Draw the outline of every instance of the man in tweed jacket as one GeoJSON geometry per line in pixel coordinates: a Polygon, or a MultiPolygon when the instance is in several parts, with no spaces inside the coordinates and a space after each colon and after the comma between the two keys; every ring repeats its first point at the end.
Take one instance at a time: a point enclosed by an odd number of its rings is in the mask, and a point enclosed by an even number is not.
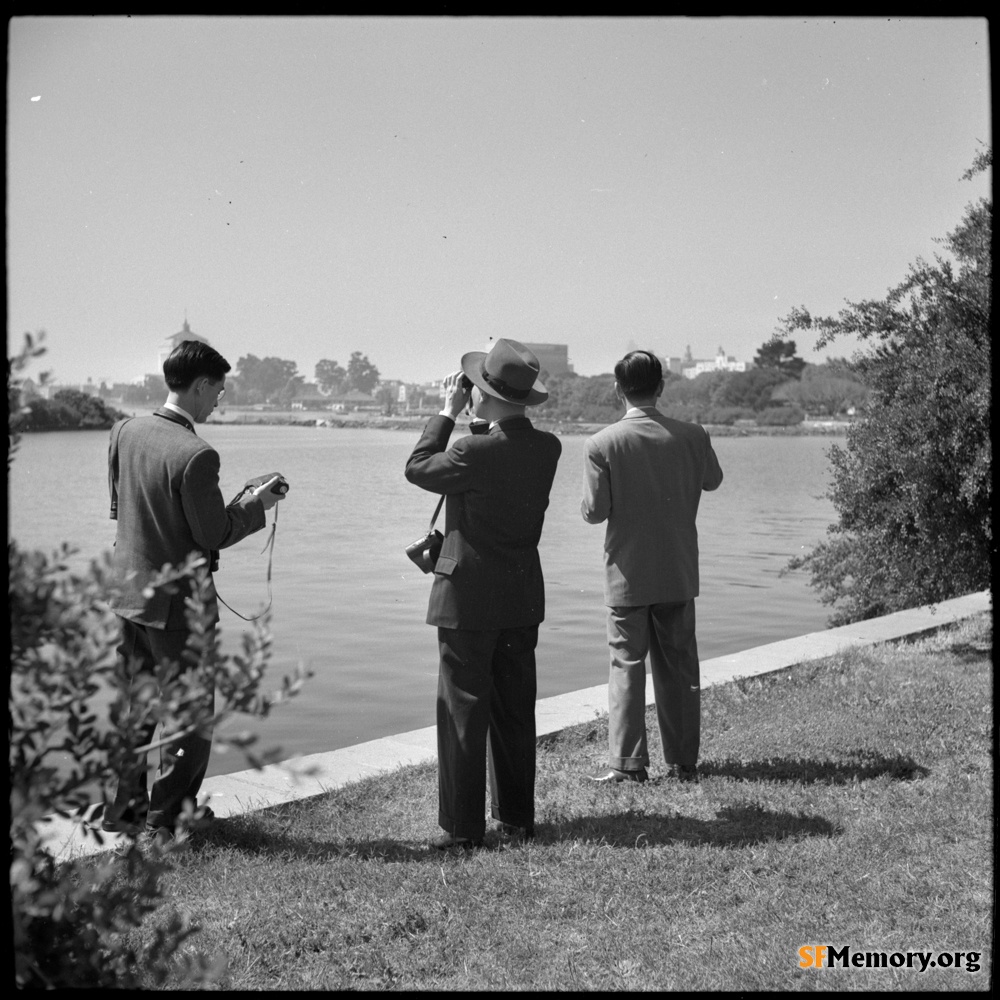
{"type": "Polygon", "coordinates": [[[648,654],[664,754],[671,776],[695,781],[700,729],[700,676],[695,630],[694,598],[699,594],[698,548],[696,517],[703,490],[715,490],[724,478],[707,432],[699,425],[668,419],[655,406],[664,386],[661,363],[651,352],[633,351],[615,365],[616,393],[627,408],[623,418],[589,438],[585,445],[582,514],[587,523],[607,522],[605,545],[605,601],[608,608],[608,638],[611,654],[609,686],[609,766],[590,778],[601,783],[646,780],[649,761],[645,723],[645,661],[648,654]]]}
{"type": "MultiPolygon", "coordinates": [[[[219,551],[265,526],[265,512],[282,497],[270,491],[277,474],[249,481],[241,497],[227,507],[219,487],[220,455],[196,434],[194,425],[205,421],[224,393],[229,363],[207,344],[193,340],[180,343],[163,364],[168,401],[151,416],[122,419],[112,428],[108,469],[112,519],[117,521],[112,563],[119,583],[108,604],[120,620],[122,639],[118,655],[136,664],[135,682],[137,689],[153,677],[156,664],[163,660],[181,665],[189,634],[185,613],[185,599],[191,587],[160,587],[147,595],[148,582],[167,564],[178,566],[193,553],[202,554],[211,569],[219,551]]],[[[148,791],[145,760],[119,776],[115,799],[102,825],[107,832],[137,832],[144,827],[162,839],[169,838],[186,799],[194,803],[208,764],[212,741],[194,733],[161,752],[160,771],[148,791]]],[[[208,611],[219,620],[213,585],[208,611]]]]}

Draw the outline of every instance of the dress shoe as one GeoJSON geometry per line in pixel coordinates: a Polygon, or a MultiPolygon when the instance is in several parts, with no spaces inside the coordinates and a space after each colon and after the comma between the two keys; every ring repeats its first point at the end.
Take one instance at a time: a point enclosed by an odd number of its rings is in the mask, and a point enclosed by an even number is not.
{"type": "Polygon", "coordinates": [[[595,774],[587,776],[587,780],[600,784],[612,784],[626,781],[640,783],[647,781],[647,773],[645,769],[627,771],[609,767],[601,770],[595,774]]]}
{"type": "Polygon", "coordinates": [[[667,774],[668,778],[686,782],[698,783],[698,771],[696,765],[675,765],[669,765],[667,774]]]}
{"type": "Polygon", "coordinates": [[[483,846],[483,839],[476,840],[469,838],[458,837],[452,834],[447,833],[430,842],[430,846],[442,851],[451,849],[472,850],[483,846]]]}
{"type": "Polygon", "coordinates": [[[145,825],[145,815],[140,815],[127,808],[116,817],[113,813],[105,816],[101,826],[102,832],[135,836],[142,832],[145,825]]]}
{"type": "Polygon", "coordinates": [[[143,832],[147,842],[155,842],[162,847],[174,842],[181,843],[198,834],[207,830],[216,818],[214,812],[207,806],[202,808],[202,815],[184,830],[178,830],[174,825],[146,826],[143,832]]]}
{"type": "Polygon", "coordinates": [[[525,827],[506,823],[501,823],[501,833],[504,838],[512,840],[530,840],[534,838],[534,829],[533,825],[525,827]]]}

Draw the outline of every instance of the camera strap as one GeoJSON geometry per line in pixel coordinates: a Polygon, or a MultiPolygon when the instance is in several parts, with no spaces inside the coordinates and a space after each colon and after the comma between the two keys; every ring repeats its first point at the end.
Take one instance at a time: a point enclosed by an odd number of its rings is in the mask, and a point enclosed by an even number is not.
{"type": "Polygon", "coordinates": [[[435,523],[440,512],[446,496],[442,494],[436,507],[429,524],[428,533],[429,535],[433,531],[435,523]]]}
{"type": "Polygon", "coordinates": [[[248,617],[233,609],[221,596],[216,587],[216,594],[218,601],[239,618],[245,621],[256,621],[268,613],[272,603],[272,591],[271,587],[273,552],[278,515],[279,504],[275,504],[274,509],[275,516],[268,539],[260,553],[268,552],[268,562],[266,576],[268,599],[266,607],[257,615],[248,617]]]}

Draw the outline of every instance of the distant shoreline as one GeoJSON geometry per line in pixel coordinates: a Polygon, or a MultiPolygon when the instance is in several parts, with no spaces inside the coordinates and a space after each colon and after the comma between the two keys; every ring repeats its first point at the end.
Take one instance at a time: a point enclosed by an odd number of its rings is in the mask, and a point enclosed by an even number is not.
{"type": "MultiPolygon", "coordinates": [[[[365,414],[332,414],[305,416],[303,412],[283,411],[264,412],[240,409],[227,411],[220,416],[214,415],[207,423],[248,425],[255,424],[331,428],[362,428],[392,430],[420,430],[434,414],[412,416],[388,416],[365,414]]],[[[845,435],[850,421],[809,421],[789,427],[775,426],[703,424],[713,436],[762,436],[845,435]]],[[[532,417],[532,422],[537,428],[561,435],[590,435],[608,425],[603,423],[548,420],[541,417],[532,417]]],[[[464,429],[468,425],[460,420],[458,427],[464,429]]]]}
{"type": "MultiPolygon", "coordinates": [[[[387,416],[364,414],[334,414],[307,416],[303,411],[260,411],[231,408],[205,422],[211,425],[270,426],[293,426],[318,429],[370,429],[416,431],[423,427],[432,414],[416,416],[387,416]]],[[[844,436],[851,422],[830,420],[826,421],[808,421],[794,426],[772,426],[703,424],[711,435],[718,437],[785,436],[844,436]]],[[[560,435],[590,435],[608,425],[600,423],[532,419],[533,424],[540,429],[560,435]]],[[[110,430],[111,424],[104,426],[72,428],[41,428],[34,430],[21,430],[21,434],[44,433],[61,430],[110,430]]],[[[136,416],[150,415],[154,408],[137,408],[125,415],[136,416]]],[[[460,422],[457,427],[465,429],[467,424],[460,422]]]]}

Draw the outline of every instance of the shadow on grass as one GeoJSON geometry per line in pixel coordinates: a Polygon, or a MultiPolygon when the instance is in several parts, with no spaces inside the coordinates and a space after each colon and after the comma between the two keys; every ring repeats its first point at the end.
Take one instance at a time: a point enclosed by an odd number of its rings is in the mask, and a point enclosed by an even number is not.
{"type": "Polygon", "coordinates": [[[237,820],[217,820],[210,831],[204,838],[204,844],[253,856],[262,855],[289,860],[293,859],[323,861],[355,859],[401,862],[425,860],[432,857],[441,858],[443,853],[430,847],[426,841],[415,840],[407,841],[384,838],[360,840],[347,838],[341,841],[313,839],[270,831],[251,823],[244,822],[242,817],[237,820]]]}
{"type": "MultiPolygon", "coordinates": [[[[532,846],[542,848],[562,842],[586,841],[616,847],[631,848],[684,843],[694,846],[740,847],[767,842],[816,836],[831,837],[841,833],[840,829],[821,816],[769,811],[760,806],[722,807],[711,821],[675,814],[600,814],[538,824],[532,846]]],[[[269,831],[249,822],[219,820],[205,837],[203,843],[247,854],[320,861],[343,860],[400,862],[438,861],[450,854],[431,847],[426,841],[382,838],[367,840],[346,839],[342,841],[316,840],[269,831]]],[[[497,834],[487,833],[485,850],[496,850],[505,846],[497,834]]]]}
{"type": "Polygon", "coordinates": [[[854,761],[826,761],[798,758],[774,758],[762,760],[743,761],[730,758],[715,761],[709,760],[698,763],[699,773],[703,778],[723,777],[747,781],[783,781],[807,784],[820,783],[838,785],[888,776],[894,780],[908,781],[929,776],[930,770],[918,764],[909,756],[886,757],[872,752],[854,761]]]}
{"type": "Polygon", "coordinates": [[[711,821],[676,815],[649,814],[624,816],[620,813],[580,817],[560,823],[544,824],[535,829],[540,843],[562,840],[595,841],[616,847],[631,848],[683,843],[693,846],[742,847],[768,842],[817,836],[832,837],[843,831],[821,816],[769,811],[759,806],[722,807],[711,821]]]}

